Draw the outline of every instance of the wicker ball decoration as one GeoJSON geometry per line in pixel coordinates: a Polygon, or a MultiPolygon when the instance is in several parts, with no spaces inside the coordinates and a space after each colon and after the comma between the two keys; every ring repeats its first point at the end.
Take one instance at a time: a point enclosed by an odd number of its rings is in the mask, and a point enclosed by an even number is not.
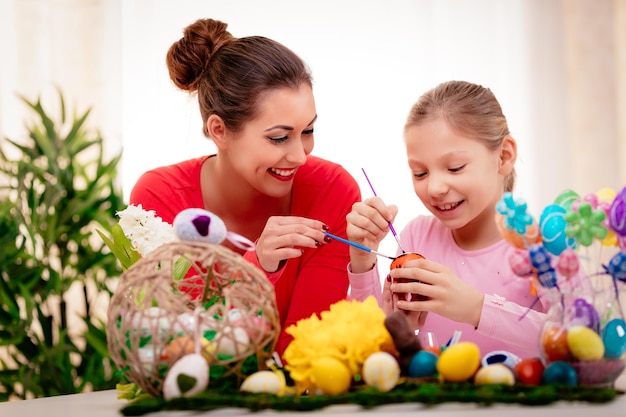
{"type": "Polygon", "coordinates": [[[123,273],[108,307],[107,342],[112,359],[128,379],[153,396],[162,396],[163,383],[168,370],[179,359],[189,353],[199,353],[207,359],[211,370],[210,386],[220,379],[235,376],[240,383],[250,373],[266,368],[273,351],[280,328],[274,290],[265,274],[238,254],[223,246],[198,242],[175,242],[165,244],[148,254],[123,273]]]}

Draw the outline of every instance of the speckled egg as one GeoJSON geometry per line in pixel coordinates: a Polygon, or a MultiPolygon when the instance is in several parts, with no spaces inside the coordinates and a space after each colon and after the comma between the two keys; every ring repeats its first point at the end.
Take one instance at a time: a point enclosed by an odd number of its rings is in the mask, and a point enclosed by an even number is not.
{"type": "Polygon", "coordinates": [[[602,333],[602,337],[605,348],[605,357],[613,359],[621,358],[626,352],[626,322],[621,318],[616,318],[609,321],[606,325],[602,333]]]}
{"type": "Polygon", "coordinates": [[[430,351],[426,350],[421,350],[414,355],[409,365],[408,370],[408,376],[415,378],[426,377],[430,377],[436,375],[437,371],[436,364],[438,360],[438,355],[430,351]]]}
{"type": "Polygon", "coordinates": [[[461,382],[466,381],[473,377],[480,366],[480,361],[481,357],[479,348],[476,344],[469,342],[460,342],[447,348],[441,353],[437,362],[437,370],[442,378],[446,381],[455,382],[461,382]]]}
{"type": "Polygon", "coordinates": [[[173,228],[178,238],[182,241],[194,241],[215,244],[219,244],[224,241],[227,235],[227,229],[222,219],[216,215],[206,210],[198,208],[188,208],[178,213],[173,222],[173,228]]]}
{"type": "Polygon", "coordinates": [[[515,374],[509,367],[501,363],[497,363],[483,367],[481,367],[476,373],[474,379],[475,384],[481,385],[486,384],[494,384],[515,385],[515,374]]]}
{"type": "Polygon", "coordinates": [[[602,339],[599,334],[594,331],[590,328],[582,325],[578,325],[570,327],[567,333],[567,339],[568,347],[573,356],[580,360],[587,361],[600,360],[604,355],[605,348],[602,339]]]}
{"type": "Polygon", "coordinates": [[[542,376],[542,384],[549,385],[562,385],[575,386],[578,382],[578,377],[576,372],[572,365],[563,361],[556,361],[547,365],[542,376]]]}
{"type": "Polygon", "coordinates": [[[383,392],[389,391],[395,387],[400,377],[401,370],[399,365],[394,356],[387,352],[377,352],[372,354],[364,361],[362,369],[362,375],[364,380],[367,385],[372,386],[383,392]]]}
{"type": "Polygon", "coordinates": [[[311,379],[318,389],[325,395],[337,395],[347,392],[352,382],[352,376],[348,367],[344,363],[337,359],[332,357],[322,357],[313,361],[311,365],[311,379]]]}
{"type": "Polygon", "coordinates": [[[246,377],[240,388],[241,391],[256,393],[262,393],[279,394],[283,388],[284,384],[284,380],[275,372],[267,370],[263,370],[254,373],[246,377]]]}

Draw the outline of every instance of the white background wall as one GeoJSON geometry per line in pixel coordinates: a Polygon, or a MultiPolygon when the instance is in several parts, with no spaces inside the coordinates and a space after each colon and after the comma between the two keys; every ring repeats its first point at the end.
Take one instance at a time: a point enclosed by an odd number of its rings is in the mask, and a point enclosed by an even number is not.
{"type": "MultiPolygon", "coordinates": [[[[606,31],[623,27],[617,10],[625,11],[624,0],[603,1],[585,0],[320,0],[314,2],[286,0],[0,0],[0,137],[19,138],[23,133],[25,108],[15,94],[56,104],[56,86],[66,93],[69,105],[82,111],[92,106],[92,124],[103,132],[110,154],[122,149],[121,183],[126,197],[139,174],[150,168],[213,152],[212,142],[202,136],[196,100],[172,86],[164,63],[168,46],[181,37],[183,28],[198,18],[209,17],[226,21],[233,36],[264,35],[280,41],[302,56],[312,69],[318,114],[315,154],[343,164],[359,183],[364,197],[372,195],[360,170],[365,168],[379,195],[401,209],[395,223],[398,230],[411,218],[425,211],[413,193],[402,144],[402,128],[409,108],[423,92],[449,79],[464,79],[490,87],[500,101],[519,146],[517,196],[525,198],[535,215],[566,187],[588,194],[602,187],[622,188],[616,161],[625,160],[626,145],[619,145],[611,121],[611,91],[626,88],[611,79],[615,51],[623,61],[626,55],[614,47],[626,32],[616,30],[614,39],[606,31]],[[596,149],[601,153],[593,170],[580,168],[596,149]],[[593,71],[579,72],[580,64],[597,63],[593,71]],[[577,55],[573,62],[571,51],[590,51],[598,56],[577,55]],[[571,152],[572,138],[576,138],[578,153],[571,152]],[[584,105],[573,113],[571,103],[584,105]],[[583,94],[571,98],[583,86],[583,94]]],[[[396,247],[390,236],[380,249],[392,254],[396,247]]]]}
{"type": "MultiPolygon", "coordinates": [[[[169,46],[182,36],[182,28],[199,18],[210,17],[227,22],[233,36],[264,35],[282,42],[301,56],[312,68],[318,115],[314,154],[342,163],[360,184],[364,198],[372,195],[360,168],[365,169],[378,194],[389,203],[398,204],[400,211],[395,223],[398,229],[416,214],[426,212],[414,194],[402,144],[402,128],[408,111],[421,93],[441,82],[452,79],[463,79],[489,86],[500,99],[512,132],[519,142],[520,152],[518,193],[528,195],[532,171],[530,153],[533,145],[528,122],[531,106],[526,83],[528,52],[524,1],[431,1],[319,0],[308,5],[291,1],[190,1],[178,2],[146,0],[125,0],[123,4],[123,74],[124,190],[128,193],[137,177],[148,168],[212,152],[212,143],[202,135],[196,99],[176,89],[170,81],[165,64],[165,54],[169,46]]],[[[394,241],[389,237],[380,250],[395,254],[394,241]]]]}

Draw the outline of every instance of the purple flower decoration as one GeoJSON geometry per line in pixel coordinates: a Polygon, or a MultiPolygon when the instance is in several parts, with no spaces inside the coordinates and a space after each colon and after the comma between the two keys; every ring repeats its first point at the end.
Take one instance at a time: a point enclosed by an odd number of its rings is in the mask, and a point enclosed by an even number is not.
{"type": "Polygon", "coordinates": [[[565,228],[566,235],[571,238],[575,238],[584,246],[590,246],[595,238],[601,240],[607,236],[608,230],[603,223],[606,217],[606,213],[601,209],[594,210],[592,206],[589,202],[581,202],[578,206],[576,210],[570,210],[566,212],[564,218],[568,224],[565,228]]]}
{"type": "Polygon", "coordinates": [[[496,211],[504,216],[504,224],[507,229],[516,231],[520,235],[525,235],[527,226],[531,225],[533,221],[532,216],[527,213],[527,203],[522,198],[514,199],[511,192],[505,192],[501,201],[496,204],[496,211]]]}
{"type": "Polygon", "coordinates": [[[590,328],[599,334],[600,330],[600,318],[598,313],[593,305],[582,298],[577,298],[569,307],[567,313],[569,320],[569,326],[582,325],[590,328]]]}

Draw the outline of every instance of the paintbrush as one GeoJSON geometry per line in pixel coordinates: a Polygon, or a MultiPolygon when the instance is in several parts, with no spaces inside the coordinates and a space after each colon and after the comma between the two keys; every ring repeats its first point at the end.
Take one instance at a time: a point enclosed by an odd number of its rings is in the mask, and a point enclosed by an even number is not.
{"type": "MultiPolygon", "coordinates": [[[[406,252],[402,247],[398,236],[391,222],[388,222],[388,225],[402,253],[406,253],[406,252]]],[[[362,167],[362,171],[369,185],[372,192],[373,192],[374,196],[378,196],[374,189],[364,169],[362,167]]]]}

